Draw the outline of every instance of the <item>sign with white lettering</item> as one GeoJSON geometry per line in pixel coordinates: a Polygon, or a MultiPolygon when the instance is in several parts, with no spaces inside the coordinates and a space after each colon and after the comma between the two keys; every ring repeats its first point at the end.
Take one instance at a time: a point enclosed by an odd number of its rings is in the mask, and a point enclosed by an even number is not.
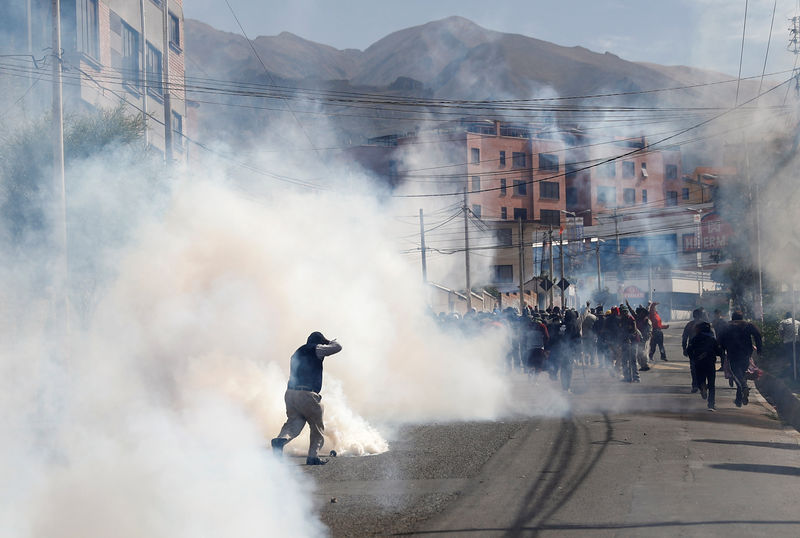
{"type": "Polygon", "coordinates": [[[696,252],[698,249],[702,251],[717,251],[726,247],[733,233],[732,225],[724,220],[716,213],[710,213],[701,218],[699,230],[700,234],[699,241],[698,240],[697,234],[682,234],[682,246],[684,252],[696,252]]]}

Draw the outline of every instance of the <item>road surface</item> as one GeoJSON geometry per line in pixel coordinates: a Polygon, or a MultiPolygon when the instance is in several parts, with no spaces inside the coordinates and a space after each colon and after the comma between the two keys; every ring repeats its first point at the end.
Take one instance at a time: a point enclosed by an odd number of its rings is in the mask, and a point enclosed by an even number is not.
{"type": "MultiPolygon", "coordinates": [[[[751,405],[735,408],[734,392],[718,374],[717,412],[709,412],[698,394],[691,394],[687,361],[680,353],[680,327],[668,330],[665,341],[670,359],[641,374],[641,384],[622,383],[596,367],[575,371],[571,414],[562,418],[512,418],[502,421],[407,426],[396,432],[389,453],[363,458],[336,458],[324,467],[303,467],[316,481],[315,501],[321,517],[333,536],[395,535],[456,536],[800,536],[800,434],[783,426],[767,403],[751,388],[751,405]]],[[[513,387],[523,409],[532,390],[529,381],[518,375],[513,387]]]]}

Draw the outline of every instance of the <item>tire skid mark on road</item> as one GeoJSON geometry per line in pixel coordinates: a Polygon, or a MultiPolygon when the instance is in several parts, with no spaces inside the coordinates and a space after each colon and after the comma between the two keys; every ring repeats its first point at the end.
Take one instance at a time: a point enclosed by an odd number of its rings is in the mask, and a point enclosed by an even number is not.
{"type": "Polygon", "coordinates": [[[602,414],[605,425],[605,437],[595,452],[593,443],[584,442],[578,443],[580,436],[587,442],[590,437],[589,431],[585,424],[576,422],[575,418],[563,419],[558,436],[549,454],[538,479],[524,499],[523,506],[507,536],[517,536],[524,532],[533,532],[534,537],[544,527],[549,519],[572,497],[599,462],[608,446],[613,442],[614,430],[612,423],[607,413],[602,414]],[[583,448],[579,461],[575,456],[575,451],[578,446],[583,448]],[[572,472],[569,471],[572,462],[572,472]]]}

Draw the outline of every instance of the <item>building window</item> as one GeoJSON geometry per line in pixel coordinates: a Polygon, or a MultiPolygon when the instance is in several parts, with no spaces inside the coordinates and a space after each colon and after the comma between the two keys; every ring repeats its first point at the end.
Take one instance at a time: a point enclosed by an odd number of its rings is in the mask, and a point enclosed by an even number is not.
{"type": "Polygon", "coordinates": [[[603,164],[598,167],[598,173],[600,177],[605,178],[616,178],[616,162],[612,161],[603,164]]]}
{"type": "Polygon", "coordinates": [[[641,174],[643,178],[649,178],[646,165],[646,162],[642,162],[641,165],[641,174]]]}
{"type": "Polygon", "coordinates": [[[512,168],[522,168],[526,167],[526,154],[523,152],[512,152],[512,168]]]}
{"type": "Polygon", "coordinates": [[[540,211],[540,219],[542,224],[546,225],[559,226],[560,224],[560,216],[561,214],[559,210],[544,210],[544,209],[540,211]]]}
{"type": "Polygon", "coordinates": [[[667,164],[669,165],[665,165],[665,178],[669,180],[674,180],[678,178],[678,170],[677,165],[671,165],[667,164]]]}
{"type": "Polygon", "coordinates": [[[123,22],[121,25],[122,43],[122,82],[138,89],[140,84],[140,80],[139,73],[140,69],[139,60],[139,33],[123,22]]]}
{"type": "Polygon", "coordinates": [[[480,176],[472,176],[472,182],[471,180],[472,187],[472,191],[478,191],[481,189],[480,180],[480,176]]]}
{"type": "Polygon", "coordinates": [[[645,189],[643,190],[642,191],[642,203],[645,204],[647,203],[647,190],[645,189]]]}
{"type": "Polygon", "coordinates": [[[574,206],[578,204],[578,189],[575,187],[568,187],[565,189],[566,201],[567,206],[574,206]]]}
{"type": "Polygon", "coordinates": [[[500,229],[496,230],[496,235],[499,246],[512,246],[512,231],[509,227],[509,229],[500,229]]]}
{"type": "Polygon", "coordinates": [[[629,179],[635,177],[635,163],[632,161],[622,161],[622,175],[623,179],[629,179]]]}
{"type": "Polygon", "coordinates": [[[566,179],[574,179],[577,177],[577,173],[580,167],[577,163],[565,163],[565,175],[566,179]]]}
{"type": "Polygon", "coordinates": [[[495,265],[494,268],[495,278],[495,282],[502,283],[509,283],[513,282],[513,265],[495,265]]]}
{"type": "Polygon", "coordinates": [[[513,217],[514,215],[514,220],[527,220],[527,209],[525,208],[514,208],[513,217]]]}
{"type": "Polygon", "coordinates": [[[175,14],[171,13],[169,15],[169,44],[176,48],[180,50],[180,20],[175,14]]]}
{"type": "Polygon", "coordinates": [[[505,167],[506,165],[506,152],[504,151],[500,151],[499,164],[500,167],[505,167]]]}
{"type": "Polygon", "coordinates": [[[183,147],[183,137],[182,120],[182,116],[176,112],[172,111],[172,116],[173,145],[177,147],[183,147]]]}
{"type": "Polygon", "coordinates": [[[597,203],[604,205],[607,207],[616,207],[616,187],[609,187],[597,186],[597,203]]]}
{"type": "Polygon", "coordinates": [[[480,164],[480,149],[478,148],[471,148],[470,152],[471,156],[471,164],[480,164]]]}
{"type": "Polygon", "coordinates": [[[505,178],[501,178],[500,181],[500,196],[506,196],[507,192],[507,182],[505,178]]]}
{"type": "Polygon", "coordinates": [[[507,207],[503,206],[502,208],[501,206],[501,219],[506,220],[507,218],[507,207]]]}
{"type": "Polygon", "coordinates": [[[473,204],[472,207],[472,212],[476,218],[481,218],[481,205],[477,204],[473,204]]]}
{"type": "Polygon", "coordinates": [[[685,200],[689,200],[690,197],[689,188],[684,187],[681,192],[682,194],[682,199],[685,200]]]}
{"type": "Polygon", "coordinates": [[[148,89],[160,96],[162,95],[162,57],[161,52],[148,42],[147,47],[146,64],[148,89]]]}
{"type": "Polygon", "coordinates": [[[527,183],[522,180],[514,180],[514,195],[519,195],[519,196],[527,194],[527,183]]]}
{"type": "Polygon", "coordinates": [[[560,198],[559,186],[560,186],[558,182],[551,182],[545,181],[540,183],[540,198],[556,200],[560,198]]]}
{"type": "Polygon", "coordinates": [[[666,205],[669,206],[677,206],[678,204],[678,195],[677,191],[667,191],[666,194],[666,205]]]}
{"type": "Polygon", "coordinates": [[[629,206],[635,204],[635,189],[631,188],[624,188],[623,191],[623,201],[624,205],[629,206]]]}
{"type": "Polygon", "coordinates": [[[99,59],[99,33],[98,0],[78,0],[80,28],[78,38],[78,43],[79,51],[95,59],[99,59]]]}
{"type": "Polygon", "coordinates": [[[557,172],[559,169],[559,160],[557,155],[552,154],[540,153],[539,156],[539,171],[553,171],[557,172]]]}

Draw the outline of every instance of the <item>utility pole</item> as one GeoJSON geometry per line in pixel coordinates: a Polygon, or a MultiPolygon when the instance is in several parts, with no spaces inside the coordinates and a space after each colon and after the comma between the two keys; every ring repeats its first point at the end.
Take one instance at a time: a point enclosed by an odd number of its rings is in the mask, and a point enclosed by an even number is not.
{"type": "MultiPolygon", "coordinates": [[[[797,333],[795,329],[794,333],[794,337],[792,341],[793,369],[793,379],[797,382],[797,333]]],[[[795,287],[795,280],[793,275],[792,280],[791,288],[792,300],[792,321],[793,331],[795,328],[796,310],[795,287]]]]}
{"type": "Polygon", "coordinates": [[[619,234],[618,223],[617,209],[618,208],[614,207],[614,218],[615,232],[616,248],[618,257],[621,253],[619,234]]]}
{"type": "Polygon", "coordinates": [[[52,0],[52,43],[54,58],[52,72],[53,79],[52,98],[53,144],[53,185],[57,200],[54,224],[55,229],[57,258],[55,280],[55,300],[57,316],[61,321],[58,328],[62,332],[61,337],[65,338],[68,331],[68,304],[67,285],[68,259],[66,223],[66,207],[63,128],[62,63],[61,29],[60,12],[60,0],[52,0]]]}
{"type": "Polygon", "coordinates": [[[464,223],[465,256],[466,287],[467,305],[467,311],[471,311],[472,307],[471,292],[470,267],[469,248],[468,217],[468,210],[467,187],[465,184],[464,189],[464,199],[463,203],[464,223]]]}
{"type": "Polygon", "coordinates": [[[520,315],[523,315],[525,305],[523,296],[524,294],[524,233],[523,220],[519,218],[519,273],[518,277],[519,283],[519,301],[520,315]]]}
{"type": "Polygon", "coordinates": [[[653,301],[653,296],[654,288],[653,290],[652,269],[652,265],[651,242],[648,236],[647,250],[648,248],[648,276],[649,302],[652,303],[653,301]]]}
{"type": "Polygon", "coordinates": [[[169,82],[169,27],[168,0],[161,0],[162,10],[162,28],[163,40],[162,73],[163,103],[164,113],[165,145],[165,161],[167,165],[171,165],[173,160],[172,127],[171,122],[172,118],[169,82]]]}
{"type": "Polygon", "coordinates": [[[420,232],[421,246],[421,250],[422,272],[423,283],[427,283],[427,277],[426,254],[426,249],[424,227],[423,209],[421,207],[419,210],[420,232]]]}
{"type": "Polygon", "coordinates": [[[145,4],[146,0],[139,0],[141,31],[139,49],[140,47],[141,62],[137,76],[141,76],[142,102],[142,114],[144,129],[144,139],[145,147],[149,146],[150,135],[148,131],[148,84],[146,64],[147,55],[146,42],[146,27],[145,4]]]}
{"type": "MultiPolygon", "coordinates": [[[[554,275],[553,245],[553,236],[552,227],[550,225],[548,235],[549,233],[549,277],[552,283],[554,275]]],[[[548,292],[549,296],[549,306],[552,308],[554,305],[554,285],[550,287],[548,292]]]]}
{"type": "Polygon", "coordinates": [[[595,250],[596,256],[597,271],[598,293],[602,292],[601,273],[600,250],[600,240],[598,237],[595,250]]]}
{"type": "Polygon", "coordinates": [[[763,293],[762,270],[762,261],[760,239],[760,222],[759,199],[759,187],[757,183],[755,185],[755,196],[753,193],[753,181],[750,173],[749,146],[747,138],[745,138],[745,168],[747,180],[750,187],[750,198],[755,210],[753,217],[756,234],[757,262],[758,277],[757,281],[758,291],[756,301],[757,315],[763,324],[763,293]]]}
{"type": "MultiPolygon", "coordinates": [[[[560,256],[560,275],[561,283],[563,283],[564,277],[564,247],[563,232],[560,232],[560,246],[559,250],[560,256]]],[[[562,312],[565,308],[566,304],[565,290],[563,286],[559,286],[561,293],[561,306],[562,312]]]]}

